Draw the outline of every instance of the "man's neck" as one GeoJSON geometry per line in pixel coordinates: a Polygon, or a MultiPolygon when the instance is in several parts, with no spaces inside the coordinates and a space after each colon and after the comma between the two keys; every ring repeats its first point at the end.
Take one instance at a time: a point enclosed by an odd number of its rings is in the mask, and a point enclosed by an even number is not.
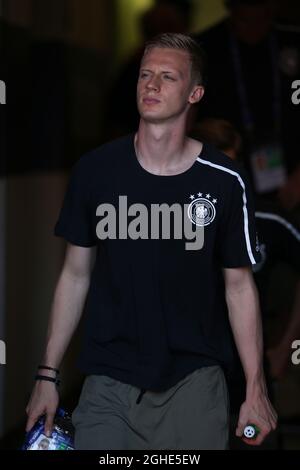
{"type": "Polygon", "coordinates": [[[185,133],[185,128],[182,126],[179,128],[169,125],[146,123],[141,119],[138,131],[135,136],[135,143],[136,155],[141,165],[147,170],[155,174],[161,175],[174,174],[184,171],[191,165],[201,149],[201,143],[188,138],[185,133]]]}

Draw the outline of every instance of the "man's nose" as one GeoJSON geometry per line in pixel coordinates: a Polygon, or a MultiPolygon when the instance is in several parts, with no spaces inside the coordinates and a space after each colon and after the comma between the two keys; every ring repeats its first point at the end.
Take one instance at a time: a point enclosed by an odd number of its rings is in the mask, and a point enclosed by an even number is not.
{"type": "Polygon", "coordinates": [[[146,85],[148,89],[151,89],[158,90],[160,86],[160,82],[158,77],[152,77],[147,83],[147,85],[146,85]]]}

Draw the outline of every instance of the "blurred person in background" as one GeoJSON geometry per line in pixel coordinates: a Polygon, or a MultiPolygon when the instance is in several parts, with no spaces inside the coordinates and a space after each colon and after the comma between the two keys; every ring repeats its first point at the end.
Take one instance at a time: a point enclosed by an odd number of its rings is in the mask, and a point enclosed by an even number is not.
{"type": "Polygon", "coordinates": [[[292,103],[292,82],[300,76],[300,35],[296,30],[277,28],[275,22],[276,2],[269,0],[229,0],[225,2],[230,15],[224,20],[195,37],[204,48],[207,55],[207,90],[197,114],[196,120],[206,117],[211,117],[228,120],[236,127],[242,137],[244,145],[244,162],[251,178],[256,195],[266,200],[279,200],[282,206],[290,210],[296,208],[300,201],[300,178],[298,130],[300,119],[300,107],[292,103]]]}

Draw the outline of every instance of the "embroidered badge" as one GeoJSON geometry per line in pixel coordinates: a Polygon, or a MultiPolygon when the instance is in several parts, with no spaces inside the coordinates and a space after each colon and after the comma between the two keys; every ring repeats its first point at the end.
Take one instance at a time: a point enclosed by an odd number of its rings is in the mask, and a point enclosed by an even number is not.
{"type": "Polygon", "coordinates": [[[212,197],[209,193],[205,194],[199,192],[196,196],[191,194],[190,198],[192,201],[189,205],[187,210],[188,216],[192,223],[196,224],[198,226],[206,226],[212,223],[215,218],[216,214],[216,210],[215,206],[217,202],[217,199],[212,197]]]}

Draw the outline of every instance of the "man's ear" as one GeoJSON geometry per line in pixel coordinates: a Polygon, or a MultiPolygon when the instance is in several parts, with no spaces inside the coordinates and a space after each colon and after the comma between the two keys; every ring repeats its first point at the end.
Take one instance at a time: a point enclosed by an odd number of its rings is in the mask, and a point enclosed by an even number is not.
{"type": "Polygon", "coordinates": [[[192,104],[199,102],[202,98],[204,94],[205,90],[203,86],[199,85],[198,85],[194,87],[191,93],[189,98],[189,102],[192,104]]]}

